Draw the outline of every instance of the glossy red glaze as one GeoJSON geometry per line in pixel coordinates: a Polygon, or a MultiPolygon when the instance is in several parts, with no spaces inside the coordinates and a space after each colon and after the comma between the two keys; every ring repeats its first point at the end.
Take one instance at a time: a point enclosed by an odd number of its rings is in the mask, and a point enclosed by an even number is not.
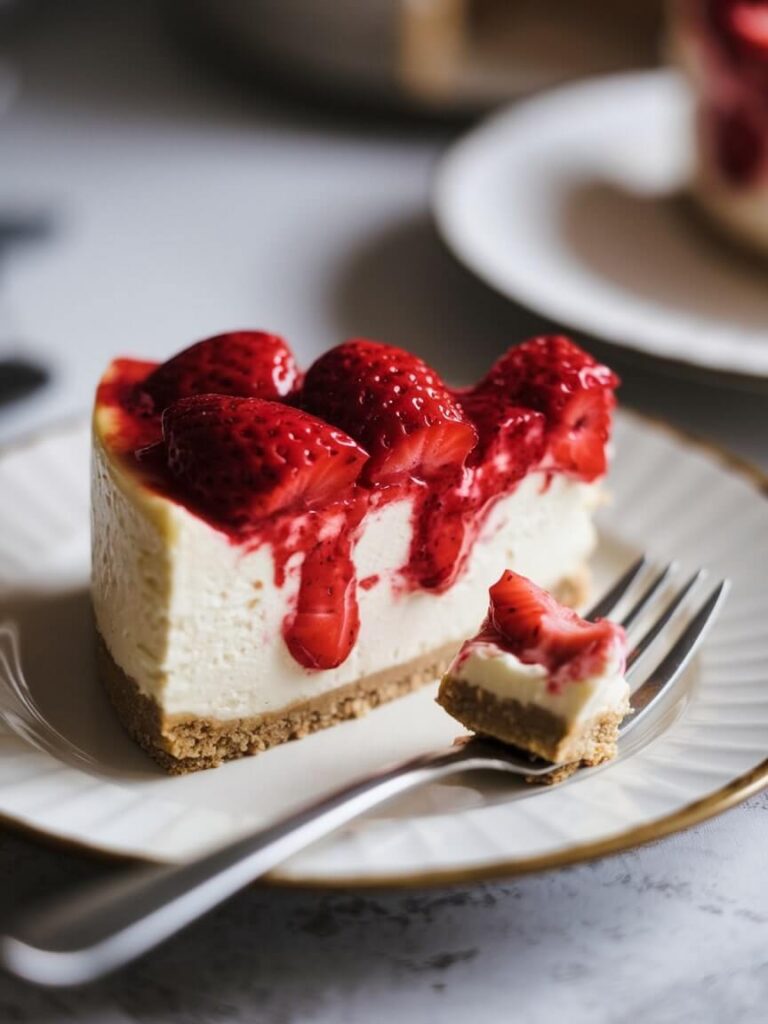
{"type": "Polygon", "coordinates": [[[449,474],[455,476],[477,441],[476,431],[435,371],[417,357],[399,348],[363,339],[355,339],[333,348],[318,359],[307,372],[300,398],[305,409],[341,427],[366,448],[371,457],[365,471],[366,480],[375,485],[399,482],[412,476],[431,480],[449,474]]]}
{"type": "MultiPolygon", "coordinates": [[[[413,536],[409,560],[400,570],[400,588],[445,590],[457,580],[494,503],[512,492],[526,474],[536,468],[592,480],[603,471],[615,376],[565,339],[537,339],[507,353],[476,388],[449,393],[435,373],[419,361],[416,373],[401,350],[391,350],[395,373],[391,381],[379,379],[359,417],[330,408],[325,422],[300,410],[318,405],[322,374],[309,371],[307,379],[315,381],[312,402],[300,390],[275,401],[216,395],[187,396],[164,410],[158,408],[157,389],[149,399],[145,381],[150,377],[172,390],[172,380],[153,363],[122,359],[114,361],[97,392],[97,405],[111,416],[107,442],[147,486],[189,509],[236,544],[249,548],[270,544],[277,587],[298,564],[300,576],[297,600],[284,622],[285,641],[294,658],[309,669],[329,669],[345,661],[360,629],[356,592],[377,585],[378,575],[357,582],[353,554],[369,510],[407,499],[412,504],[413,536]],[[363,436],[374,449],[372,401],[385,403],[385,424],[402,426],[403,450],[396,430],[377,451],[385,473],[367,474],[369,459],[363,436]],[[401,371],[416,374],[417,402],[404,413],[401,371]],[[569,413],[587,396],[590,415],[569,413]],[[442,423],[461,428],[447,443],[442,423]],[[430,442],[413,446],[412,438],[419,431],[430,442]],[[391,387],[395,401],[385,401],[391,387]]],[[[355,392],[339,381],[338,363],[333,369],[337,391],[355,392]]],[[[375,346],[378,359],[387,356],[387,346],[375,346]]],[[[179,355],[174,364],[187,366],[179,355]]]]}
{"type": "Polygon", "coordinates": [[[603,671],[609,658],[618,656],[622,672],[626,651],[626,634],[621,626],[607,620],[592,622],[583,619],[572,610],[558,603],[551,595],[520,575],[507,570],[490,589],[490,603],[488,615],[475,642],[491,643],[514,655],[523,663],[542,665],[549,674],[549,688],[556,692],[569,682],[584,680],[603,671]]]}
{"type": "Polygon", "coordinates": [[[717,174],[732,187],[747,187],[768,175],[768,0],[687,0],[682,24],[698,54],[699,66],[697,78],[701,101],[700,120],[701,137],[717,174]]]}

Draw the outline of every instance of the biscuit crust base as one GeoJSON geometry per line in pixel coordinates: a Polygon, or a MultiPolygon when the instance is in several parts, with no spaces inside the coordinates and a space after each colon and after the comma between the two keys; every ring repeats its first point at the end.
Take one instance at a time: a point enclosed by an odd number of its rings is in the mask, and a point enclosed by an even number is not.
{"type": "Polygon", "coordinates": [[[258,753],[274,746],[363,715],[381,704],[402,696],[439,677],[455,653],[455,643],[406,664],[374,674],[364,679],[272,713],[228,720],[182,715],[166,715],[155,699],[143,693],[137,684],[115,662],[100,635],[97,650],[97,663],[100,677],[123,725],[131,736],[170,774],[179,774],[219,766],[224,761],[258,753]]]}
{"type": "MultiPolygon", "coordinates": [[[[135,682],[114,660],[104,640],[97,631],[97,665],[100,678],[123,726],[135,741],[162,767],[171,774],[181,774],[217,766],[228,760],[259,753],[269,748],[362,715],[384,703],[405,695],[439,678],[445,671],[460,644],[458,640],[410,662],[377,673],[314,698],[262,715],[226,720],[188,715],[166,715],[157,700],[143,692],[135,682]]],[[[554,590],[563,603],[581,604],[588,594],[589,573],[584,569],[560,583],[554,590]]]]}
{"type": "Polygon", "coordinates": [[[630,708],[617,710],[613,708],[569,730],[566,722],[546,709],[521,703],[513,699],[501,699],[492,693],[458,678],[444,677],[436,700],[443,708],[469,730],[519,748],[557,765],[552,774],[534,781],[560,781],[581,765],[596,765],[615,757],[617,749],[618,727],[630,708]]]}

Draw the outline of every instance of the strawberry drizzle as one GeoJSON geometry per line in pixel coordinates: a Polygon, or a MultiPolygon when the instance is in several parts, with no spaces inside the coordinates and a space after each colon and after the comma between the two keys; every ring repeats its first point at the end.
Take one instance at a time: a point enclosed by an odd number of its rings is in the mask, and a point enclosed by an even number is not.
{"type": "MultiPolygon", "coordinates": [[[[579,479],[593,479],[604,471],[604,450],[616,378],[565,339],[534,339],[519,357],[547,366],[547,381],[537,383],[538,392],[557,395],[555,413],[533,409],[531,395],[506,401],[503,360],[473,389],[450,392],[450,422],[469,422],[479,438],[466,460],[431,473],[428,483],[414,472],[384,481],[370,480],[365,471],[324,502],[307,507],[298,502],[265,515],[226,518],[220,502],[207,502],[203,491],[193,489],[169,470],[167,442],[163,437],[162,413],[141,386],[158,368],[155,362],[115,359],[99,387],[96,400],[98,411],[109,410],[108,445],[149,488],[181,505],[247,551],[269,544],[273,557],[275,586],[283,587],[290,576],[299,575],[296,599],[283,622],[283,637],[294,659],[308,670],[327,670],[342,664],[354,646],[360,627],[357,591],[377,585],[378,574],[357,581],[353,554],[368,512],[396,501],[411,501],[413,538],[407,563],[396,573],[395,589],[444,591],[452,586],[461,573],[495,502],[512,493],[530,470],[545,470],[544,483],[557,471],[579,479]],[[574,425],[567,420],[571,392],[583,387],[590,393],[590,434],[574,439],[574,425]],[[565,377],[555,380],[558,359],[566,365],[565,377]],[[556,442],[562,452],[559,465],[553,462],[556,442]]],[[[293,410],[304,407],[301,391],[275,399],[293,410]]],[[[212,395],[205,395],[199,406],[215,405],[212,395]]],[[[186,397],[168,408],[170,413],[187,401],[186,397]]],[[[341,425],[354,436],[353,422],[341,425]]]]}
{"type": "Polygon", "coordinates": [[[488,644],[512,654],[522,663],[540,665],[548,671],[548,690],[559,694],[568,683],[582,681],[603,672],[611,658],[615,659],[617,671],[624,673],[626,650],[626,634],[622,626],[605,619],[590,621],[583,619],[573,610],[560,604],[548,593],[523,576],[507,570],[489,590],[490,603],[488,613],[477,636],[464,645],[457,661],[460,667],[474,646],[488,644]]]}

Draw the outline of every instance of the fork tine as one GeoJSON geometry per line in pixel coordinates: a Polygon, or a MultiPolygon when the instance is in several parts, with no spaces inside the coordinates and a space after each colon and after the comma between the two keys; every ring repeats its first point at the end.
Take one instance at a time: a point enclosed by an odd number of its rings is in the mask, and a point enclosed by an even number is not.
{"type": "Polygon", "coordinates": [[[730,582],[726,578],[718,584],[671,648],[644,682],[632,695],[633,714],[625,720],[619,731],[622,736],[645,715],[680,674],[689,662],[716,616],[726,597],[730,587],[730,582]]]}
{"type": "Polygon", "coordinates": [[[652,581],[641,596],[622,620],[621,624],[626,630],[630,627],[657,592],[662,585],[666,580],[677,568],[677,563],[673,561],[667,564],[663,569],[652,581]]]}
{"type": "Polygon", "coordinates": [[[658,636],[662,630],[670,621],[686,597],[694,586],[704,574],[704,570],[698,570],[688,580],[666,607],[664,611],[633,648],[630,652],[627,659],[627,671],[632,669],[658,636]]]}
{"type": "Polygon", "coordinates": [[[644,554],[632,564],[624,574],[609,590],[585,616],[589,620],[607,617],[613,610],[632,584],[646,563],[646,556],[644,554]]]}

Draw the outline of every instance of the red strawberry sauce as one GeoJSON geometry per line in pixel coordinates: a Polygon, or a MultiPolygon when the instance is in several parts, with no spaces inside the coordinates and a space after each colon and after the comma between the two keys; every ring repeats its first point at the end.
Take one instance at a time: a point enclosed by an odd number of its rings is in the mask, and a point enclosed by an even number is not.
{"type": "Polygon", "coordinates": [[[723,180],[733,187],[746,188],[764,179],[768,171],[768,0],[686,0],[680,4],[683,28],[697,51],[701,65],[698,85],[700,102],[699,119],[701,139],[711,154],[714,166],[723,180]]]}
{"type": "MultiPolygon", "coordinates": [[[[282,587],[289,572],[300,572],[297,598],[283,625],[284,640],[294,659],[310,671],[338,667],[350,653],[359,633],[358,586],[366,590],[380,582],[376,575],[357,581],[353,555],[368,513],[396,500],[412,500],[413,538],[409,560],[399,571],[401,589],[447,590],[460,575],[491,508],[534,468],[586,481],[602,476],[616,377],[565,338],[538,338],[518,347],[514,361],[504,356],[484,380],[472,389],[450,393],[434,372],[401,350],[379,345],[383,354],[392,353],[392,372],[361,391],[360,431],[347,403],[332,422],[319,418],[299,387],[287,394],[272,390],[269,373],[239,374],[245,394],[189,396],[189,380],[205,390],[209,371],[216,381],[215,355],[222,347],[222,336],[216,337],[216,352],[203,350],[200,364],[184,365],[185,396],[164,409],[142,384],[158,378],[156,362],[116,359],[98,389],[96,407],[111,410],[113,426],[105,441],[151,489],[182,505],[246,550],[269,544],[273,554],[275,584],[282,587]],[[373,447],[386,472],[368,472],[374,429],[386,438],[386,449],[373,447]],[[418,387],[417,398],[403,413],[410,380],[418,387]],[[252,484],[258,499],[248,504],[248,485],[252,484]],[[390,387],[393,400],[381,400],[390,387]]],[[[334,369],[325,356],[323,390],[332,386],[334,369]]],[[[370,363],[370,342],[360,342],[370,363]]]]}
{"type": "Polygon", "coordinates": [[[548,690],[558,694],[568,682],[583,680],[602,672],[610,656],[620,658],[619,670],[623,672],[626,653],[626,634],[621,626],[608,620],[587,621],[578,616],[573,610],[558,603],[552,596],[521,575],[507,570],[489,590],[490,603],[487,616],[478,635],[464,645],[458,659],[459,666],[476,644],[491,644],[512,654],[525,664],[542,665],[549,673],[548,690]]]}

